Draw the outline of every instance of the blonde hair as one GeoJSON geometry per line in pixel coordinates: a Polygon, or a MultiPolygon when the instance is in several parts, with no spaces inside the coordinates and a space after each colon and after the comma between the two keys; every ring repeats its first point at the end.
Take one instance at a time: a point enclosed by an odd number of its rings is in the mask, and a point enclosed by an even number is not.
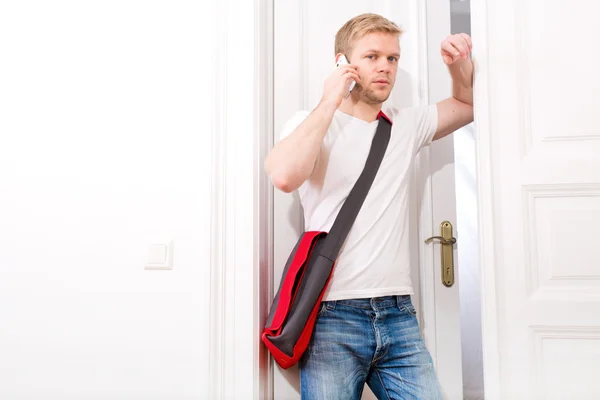
{"type": "Polygon", "coordinates": [[[340,53],[349,55],[353,45],[358,40],[371,33],[388,33],[400,36],[404,31],[395,23],[380,15],[371,13],[365,13],[352,18],[343,25],[336,34],[334,50],[336,55],[340,53]]]}

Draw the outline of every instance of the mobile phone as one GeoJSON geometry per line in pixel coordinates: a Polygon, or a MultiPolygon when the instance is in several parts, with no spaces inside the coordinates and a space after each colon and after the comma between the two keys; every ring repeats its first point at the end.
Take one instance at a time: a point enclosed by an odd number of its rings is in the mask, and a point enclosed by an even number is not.
{"type": "MultiPolygon", "coordinates": [[[[341,54],[336,57],[336,67],[338,67],[342,65],[348,65],[349,63],[345,55],[341,54]]],[[[345,97],[348,97],[355,86],[356,82],[357,81],[352,80],[349,84],[348,91],[345,97]]]]}

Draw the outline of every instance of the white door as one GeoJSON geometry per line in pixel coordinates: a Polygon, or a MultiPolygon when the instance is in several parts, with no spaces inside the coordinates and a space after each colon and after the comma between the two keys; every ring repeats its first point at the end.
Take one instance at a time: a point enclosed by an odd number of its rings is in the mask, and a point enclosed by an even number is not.
{"type": "MultiPolygon", "coordinates": [[[[402,57],[395,90],[388,102],[397,107],[432,103],[450,96],[450,78],[439,54],[440,43],[450,32],[450,0],[377,1],[366,4],[360,0],[346,1],[274,0],[274,121],[275,141],[286,120],[299,109],[312,110],[320,99],[324,80],[332,71],[334,59],[334,34],[351,17],[366,12],[374,12],[385,16],[402,26],[406,32],[401,39],[402,57]]],[[[412,252],[413,278],[416,293],[414,298],[426,344],[432,354],[446,399],[462,400],[462,382],[458,283],[448,288],[442,284],[439,242],[424,244],[426,238],[438,235],[441,221],[450,221],[456,231],[456,214],[454,198],[454,174],[452,138],[436,143],[421,153],[413,195],[411,225],[413,233],[412,252]]],[[[297,196],[274,191],[274,283],[278,284],[287,258],[303,229],[302,211],[297,196]]],[[[299,399],[299,382],[297,369],[283,370],[276,366],[274,370],[274,399],[299,399]]],[[[364,398],[373,398],[367,389],[364,398]]]]}
{"type": "MultiPolygon", "coordinates": [[[[420,278],[421,324],[424,340],[434,360],[445,400],[463,400],[463,394],[460,311],[457,245],[453,246],[451,259],[453,267],[449,274],[442,274],[442,269],[449,266],[442,264],[442,244],[436,240],[427,245],[423,242],[428,238],[442,235],[441,225],[449,226],[453,237],[460,241],[457,224],[454,158],[454,139],[452,135],[435,142],[421,151],[417,170],[416,183],[417,194],[415,199],[419,217],[417,237],[420,251],[420,278]]],[[[450,2],[446,0],[427,0],[426,19],[427,25],[426,36],[427,40],[423,45],[427,47],[427,72],[428,103],[434,103],[451,96],[451,79],[447,69],[440,57],[440,43],[450,32],[450,2]]]]}
{"type": "Polygon", "coordinates": [[[598,113],[600,86],[597,21],[600,4],[593,0],[572,2],[532,0],[471,1],[473,36],[479,40],[474,47],[477,66],[475,102],[479,161],[478,169],[481,213],[480,233],[483,287],[483,332],[486,399],[600,399],[600,247],[597,242],[600,223],[600,139],[598,113]]]}

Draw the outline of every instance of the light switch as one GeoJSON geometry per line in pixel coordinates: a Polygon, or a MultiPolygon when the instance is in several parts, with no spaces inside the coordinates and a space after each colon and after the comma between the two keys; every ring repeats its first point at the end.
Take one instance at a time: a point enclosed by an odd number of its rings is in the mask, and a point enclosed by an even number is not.
{"type": "Polygon", "coordinates": [[[150,246],[148,254],[148,264],[165,264],[167,257],[167,245],[159,244],[154,244],[150,246]]]}
{"type": "Polygon", "coordinates": [[[159,269],[172,269],[172,263],[173,243],[172,241],[167,244],[152,244],[149,246],[145,268],[146,269],[154,270],[159,269]]]}

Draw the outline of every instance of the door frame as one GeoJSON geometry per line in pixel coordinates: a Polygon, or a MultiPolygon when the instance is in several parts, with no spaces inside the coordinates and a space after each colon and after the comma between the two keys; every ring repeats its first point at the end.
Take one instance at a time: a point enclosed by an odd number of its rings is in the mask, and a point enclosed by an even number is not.
{"type": "MultiPolygon", "coordinates": [[[[255,153],[257,157],[255,164],[256,181],[258,187],[257,194],[258,208],[255,214],[255,231],[258,235],[257,246],[257,256],[255,261],[258,265],[258,276],[255,283],[257,303],[255,320],[258,325],[254,328],[258,333],[259,337],[267,321],[272,298],[274,282],[273,274],[274,258],[273,246],[274,240],[274,189],[269,179],[264,172],[263,163],[274,143],[274,101],[273,97],[274,79],[274,10],[273,0],[255,0],[256,10],[254,17],[255,23],[254,39],[256,43],[255,74],[255,90],[257,99],[255,127],[255,153]]],[[[258,366],[257,373],[258,383],[257,398],[263,400],[274,398],[274,361],[264,344],[257,337],[258,347],[254,352],[258,366]]]]}
{"type": "Polygon", "coordinates": [[[474,44],[472,52],[472,58],[475,66],[474,81],[474,97],[476,140],[476,162],[478,221],[478,236],[481,277],[482,348],[483,356],[485,399],[490,400],[499,399],[500,389],[500,361],[498,335],[498,307],[496,278],[495,241],[495,208],[493,183],[494,177],[492,166],[494,155],[492,147],[489,92],[490,74],[489,46],[490,42],[488,35],[488,0],[471,0],[471,30],[474,44]]]}
{"type": "MultiPolygon", "coordinates": [[[[432,203],[432,178],[423,179],[425,187],[419,189],[419,193],[423,193],[419,207],[417,238],[420,282],[417,289],[419,294],[416,304],[422,310],[421,321],[425,339],[432,354],[436,353],[437,341],[435,303],[434,297],[436,277],[434,272],[437,264],[435,253],[440,251],[438,246],[427,246],[420,240],[431,234],[431,229],[435,224],[432,203]]],[[[258,149],[259,159],[264,159],[275,141],[273,129],[274,122],[273,101],[274,39],[273,0],[255,0],[259,12],[254,16],[263,23],[256,23],[255,38],[267,45],[259,48],[258,44],[255,56],[257,64],[262,66],[264,74],[256,74],[256,93],[260,101],[258,130],[266,135],[258,149]]],[[[269,304],[268,299],[272,299],[273,271],[273,187],[262,175],[262,163],[256,180],[261,197],[259,215],[263,215],[263,220],[256,223],[263,226],[258,232],[260,236],[258,250],[261,255],[260,263],[267,266],[266,270],[261,269],[262,276],[258,278],[261,282],[268,282],[269,286],[260,295],[260,303],[258,309],[258,319],[262,321],[268,312],[269,304]],[[268,292],[267,300],[263,297],[268,292]]],[[[430,46],[427,23],[427,10],[433,8],[435,1],[429,0],[427,2],[415,1],[419,16],[419,75],[427,79],[420,79],[420,86],[416,95],[421,106],[427,104],[431,96],[431,88],[429,84],[429,64],[432,52],[427,51],[430,46]]],[[[261,359],[254,360],[261,365],[260,376],[268,377],[260,381],[262,398],[273,398],[274,389],[273,384],[274,363],[269,355],[267,363],[261,359]]],[[[429,175],[431,158],[429,149],[424,149],[420,154],[421,164],[425,166],[420,172],[429,175]]],[[[449,0],[448,1],[448,34],[450,22],[449,0]]]]}
{"type": "MultiPolygon", "coordinates": [[[[273,291],[273,188],[263,171],[263,161],[274,142],[273,121],[273,54],[273,0],[254,0],[254,18],[246,19],[246,25],[251,24],[252,37],[247,36],[246,42],[251,41],[254,49],[254,59],[252,75],[254,80],[253,101],[254,117],[253,131],[255,160],[252,165],[254,188],[252,197],[255,201],[254,222],[252,227],[254,256],[253,261],[253,299],[248,299],[254,303],[252,323],[254,379],[253,399],[273,399],[273,361],[259,339],[260,333],[267,316],[273,291]]],[[[476,149],[478,185],[478,196],[479,250],[482,272],[481,290],[482,296],[482,331],[485,395],[488,400],[497,400],[500,386],[500,369],[498,352],[496,279],[495,275],[494,212],[491,159],[493,155],[491,146],[488,91],[489,73],[487,22],[488,18],[486,0],[471,0],[471,22],[472,36],[475,43],[473,50],[473,61],[476,67],[474,92],[476,112],[475,119],[477,134],[476,149]]],[[[430,205],[424,200],[419,225],[432,226],[433,218],[430,205]]],[[[420,261],[421,276],[426,276],[427,268],[434,263],[420,261]]],[[[430,251],[421,246],[420,260],[431,258],[430,251]]],[[[431,290],[431,282],[421,285],[422,294],[431,290]]],[[[431,314],[432,305],[423,304],[424,313],[431,314]]],[[[225,324],[224,329],[234,329],[234,324],[225,324]]],[[[248,74],[236,78],[240,81],[247,79],[248,74]]],[[[429,154],[424,152],[424,162],[428,162],[429,154]]],[[[216,64],[225,66],[226,62],[221,61],[216,64]]],[[[423,329],[432,329],[428,325],[423,329]]]]}
{"type": "MultiPolygon", "coordinates": [[[[441,284],[441,244],[437,242],[425,244],[427,237],[440,235],[440,223],[447,220],[454,225],[453,233],[456,237],[457,223],[455,195],[454,144],[454,136],[450,136],[435,142],[420,151],[416,169],[417,209],[419,220],[417,231],[413,233],[418,240],[419,283],[422,318],[422,328],[424,339],[434,361],[445,395],[452,399],[463,397],[462,363],[459,286],[458,272],[459,262],[456,246],[453,250],[455,266],[455,283],[450,289],[441,284]],[[448,304],[451,304],[450,310],[456,313],[448,313],[448,304]],[[450,200],[439,201],[442,196],[450,200]]],[[[451,33],[451,9],[450,0],[425,0],[423,8],[425,21],[422,25],[419,41],[426,71],[422,76],[426,87],[423,104],[434,104],[451,96],[451,78],[446,67],[441,61],[440,44],[445,37],[451,33]]]]}
{"type": "Polygon", "coordinates": [[[237,398],[268,399],[273,397],[273,362],[259,338],[266,321],[272,295],[273,243],[273,189],[264,173],[263,162],[273,141],[273,35],[272,0],[255,0],[251,2],[236,0],[222,0],[215,3],[217,23],[216,41],[207,45],[213,48],[199,49],[213,56],[208,62],[213,62],[213,76],[204,78],[209,86],[213,116],[210,143],[212,149],[211,172],[211,252],[210,277],[211,281],[209,331],[209,398],[237,398]]]}

